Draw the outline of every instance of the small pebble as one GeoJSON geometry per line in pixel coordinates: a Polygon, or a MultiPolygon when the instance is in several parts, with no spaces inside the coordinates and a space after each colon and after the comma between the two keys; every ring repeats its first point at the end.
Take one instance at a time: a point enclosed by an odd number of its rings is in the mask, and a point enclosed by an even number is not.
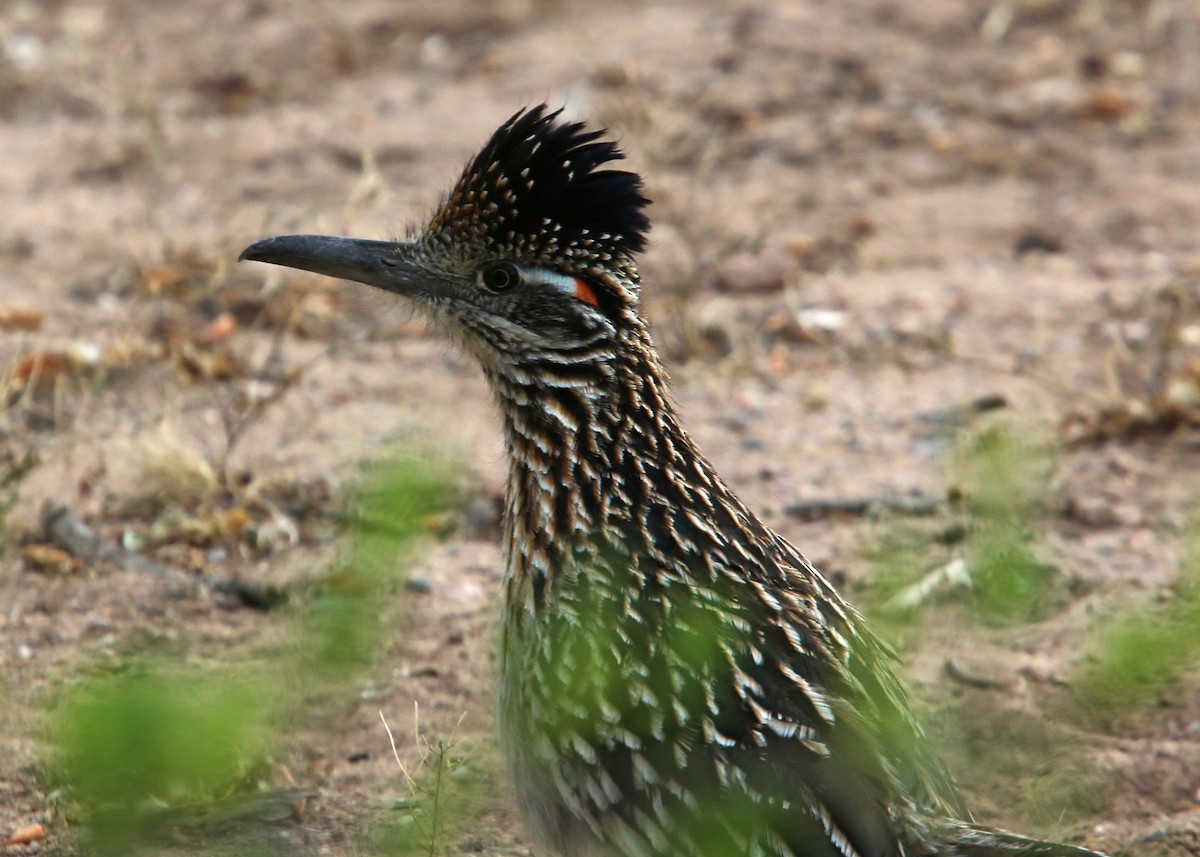
{"type": "Polygon", "coordinates": [[[413,575],[404,580],[404,588],[409,591],[420,593],[429,593],[432,589],[432,585],[428,578],[421,575],[413,575]]]}
{"type": "Polygon", "coordinates": [[[463,528],[469,534],[476,537],[486,537],[499,531],[502,515],[502,502],[499,496],[489,492],[476,495],[467,504],[463,511],[463,528]]]}
{"type": "Polygon", "coordinates": [[[743,253],[730,256],[719,265],[716,272],[716,286],[723,291],[741,294],[748,294],[781,291],[784,287],[791,265],[787,256],[778,250],[765,250],[755,254],[743,253]]]}

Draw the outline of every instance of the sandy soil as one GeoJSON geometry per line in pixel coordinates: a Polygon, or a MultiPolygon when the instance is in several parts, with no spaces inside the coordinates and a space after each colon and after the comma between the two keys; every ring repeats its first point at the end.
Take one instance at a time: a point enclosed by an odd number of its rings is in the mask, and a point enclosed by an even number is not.
{"type": "Polygon", "coordinates": [[[258,833],[281,853],[362,854],[362,832],[387,821],[407,792],[378,719],[385,712],[404,758],[414,758],[413,701],[427,736],[455,735],[489,797],[450,843],[461,850],[524,849],[527,843],[490,755],[491,649],[501,563],[494,510],[505,470],[495,417],[474,365],[400,310],[351,286],[233,262],[246,242],[284,230],[391,236],[419,223],[486,135],[517,108],[544,100],[613,129],[647,183],[655,226],[643,266],[645,300],[689,428],[732,485],[855,597],[872,592],[872,547],[890,525],[852,515],[804,522],[785,510],[798,499],[946,493],[947,417],[984,396],[1002,396],[1008,417],[1061,439],[1037,551],[1052,570],[1059,599],[1034,623],[978,622],[959,596],[936,596],[899,636],[916,697],[984,822],[1068,836],[1126,855],[1200,854],[1200,683],[1189,679],[1127,716],[1084,725],[1071,714],[1072,679],[1108,617],[1170,600],[1200,475],[1200,392],[1200,8],[1186,0],[1094,0],[609,3],[521,0],[499,2],[18,0],[0,6],[0,357],[0,464],[12,477],[0,579],[0,839],[28,824],[47,823],[47,839],[13,849],[65,854],[76,848],[69,794],[50,793],[40,711],[81,673],[148,645],[204,660],[269,650],[283,620],[196,583],[207,575],[284,585],[319,573],[337,551],[332,499],[396,438],[433,440],[466,462],[467,511],[439,531],[368,678],[295,723],[262,787],[302,789],[307,809],[258,833]],[[46,553],[39,511],[51,499],[115,545],[122,539],[183,576],[46,553]],[[1059,813],[1064,778],[1088,799],[1059,813]],[[987,745],[1009,765],[972,763],[987,745]]]}

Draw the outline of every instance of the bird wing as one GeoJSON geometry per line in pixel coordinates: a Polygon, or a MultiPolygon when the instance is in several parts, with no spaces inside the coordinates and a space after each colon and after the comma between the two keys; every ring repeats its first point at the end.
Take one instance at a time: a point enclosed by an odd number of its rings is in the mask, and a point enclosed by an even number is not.
{"type": "Polygon", "coordinates": [[[894,816],[898,803],[926,803],[938,811],[961,812],[957,794],[940,765],[928,754],[894,674],[894,656],[832,592],[822,592],[810,568],[774,565],[712,549],[689,567],[642,552],[584,559],[558,590],[553,620],[543,624],[529,654],[533,678],[514,710],[526,711],[534,774],[557,794],[562,806],[603,842],[622,842],[623,854],[772,854],[811,857],[901,857],[894,816]],[[775,569],[780,579],[768,578],[765,567],[775,569]]]}

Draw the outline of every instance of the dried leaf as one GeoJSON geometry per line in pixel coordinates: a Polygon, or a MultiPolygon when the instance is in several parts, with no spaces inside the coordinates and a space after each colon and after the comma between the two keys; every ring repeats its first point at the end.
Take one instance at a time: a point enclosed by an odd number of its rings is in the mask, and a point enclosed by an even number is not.
{"type": "Polygon", "coordinates": [[[225,534],[237,536],[244,532],[253,520],[250,512],[244,507],[238,506],[218,514],[217,529],[225,534]]]}
{"type": "Polygon", "coordinates": [[[42,325],[45,316],[42,311],[31,307],[19,306],[0,306],[0,328],[11,330],[38,330],[42,325]]]}
{"type": "Polygon", "coordinates": [[[1119,118],[1132,112],[1137,106],[1134,100],[1118,90],[1111,87],[1098,87],[1091,92],[1087,102],[1087,111],[1096,116],[1104,118],[1119,118]]]}
{"type": "Polygon", "coordinates": [[[121,507],[129,513],[134,513],[158,509],[165,497],[185,505],[196,505],[215,491],[218,481],[214,470],[201,453],[166,427],[115,442],[106,455],[110,476],[110,489],[121,501],[121,507]]]}
{"type": "Polygon", "coordinates": [[[145,293],[151,296],[165,296],[180,298],[186,294],[189,281],[188,274],[179,267],[170,265],[165,265],[147,269],[142,273],[141,288],[145,293]]]}
{"type": "Polygon", "coordinates": [[[31,544],[25,548],[22,555],[25,563],[38,571],[55,574],[66,575],[74,572],[80,567],[75,557],[65,551],[47,544],[31,544]]]}
{"type": "Polygon", "coordinates": [[[242,112],[249,106],[257,91],[255,84],[247,74],[237,72],[196,79],[191,86],[196,93],[215,102],[222,111],[230,113],[242,112]]]}
{"type": "Polygon", "coordinates": [[[213,344],[222,342],[229,338],[237,328],[237,321],[231,312],[223,312],[201,331],[197,339],[202,344],[213,344]]]}
{"type": "Polygon", "coordinates": [[[243,368],[233,356],[224,349],[211,352],[198,348],[187,342],[179,344],[177,357],[182,368],[192,379],[207,380],[228,380],[243,374],[243,368]]]}
{"type": "Polygon", "coordinates": [[[20,393],[32,387],[33,394],[46,394],[53,390],[56,381],[69,375],[79,367],[79,362],[70,352],[56,351],[39,351],[27,355],[17,361],[10,376],[10,391],[20,393]]]}
{"type": "Polygon", "coordinates": [[[72,364],[70,356],[64,352],[46,351],[27,355],[18,362],[13,372],[13,378],[22,381],[47,381],[70,371],[72,364]]]}
{"type": "Polygon", "coordinates": [[[2,841],[0,841],[0,845],[8,846],[15,845],[26,845],[40,841],[45,838],[46,834],[45,826],[39,823],[35,823],[19,829],[13,835],[2,841]]]}

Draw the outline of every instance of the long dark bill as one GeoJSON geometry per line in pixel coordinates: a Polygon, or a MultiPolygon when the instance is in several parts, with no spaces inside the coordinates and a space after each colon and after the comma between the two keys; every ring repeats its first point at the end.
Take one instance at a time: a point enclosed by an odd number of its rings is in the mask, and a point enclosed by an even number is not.
{"type": "Polygon", "coordinates": [[[239,261],[252,260],[289,267],[362,283],[401,294],[408,294],[415,287],[428,280],[428,274],[409,260],[413,244],[342,237],[310,235],[286,235],[264,239],[247,246],[239,256],[239,261]]]}

